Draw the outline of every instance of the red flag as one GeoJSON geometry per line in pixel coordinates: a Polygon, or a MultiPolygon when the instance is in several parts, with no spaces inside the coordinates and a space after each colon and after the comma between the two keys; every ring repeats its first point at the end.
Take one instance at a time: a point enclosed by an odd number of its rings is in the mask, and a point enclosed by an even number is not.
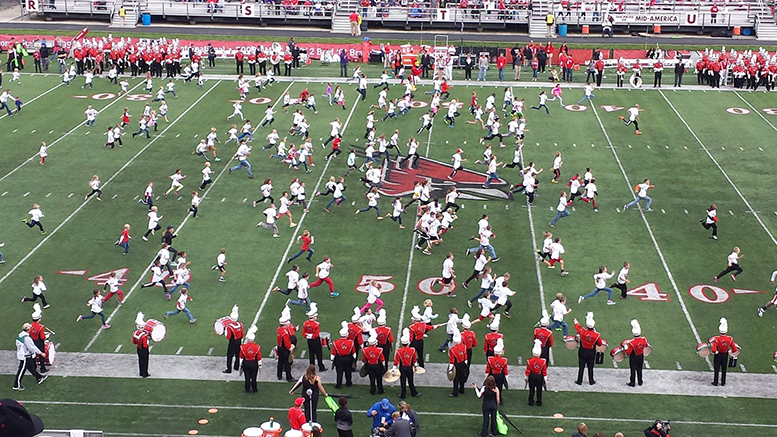
{"type": "Polygon", "coordinates": [[[78,41],[84,37],[85,36],[86,36],[89,31],[89,29],[90,28],[86,27],[80,31],[74,38],[74,41],[78,41]]]}

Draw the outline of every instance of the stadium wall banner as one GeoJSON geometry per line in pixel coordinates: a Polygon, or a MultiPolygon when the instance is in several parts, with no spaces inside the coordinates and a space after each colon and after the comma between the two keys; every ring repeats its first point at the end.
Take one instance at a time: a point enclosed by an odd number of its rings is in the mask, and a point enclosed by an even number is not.
{"type": "Polygon", "coordinates": [[[629,13],[619,14],[615,16],[616,24],[648,24],[671,25],[679,25],[684,26],[697,24],[698,18],[698,12],[682,12],[680,13],[629,13]]]}

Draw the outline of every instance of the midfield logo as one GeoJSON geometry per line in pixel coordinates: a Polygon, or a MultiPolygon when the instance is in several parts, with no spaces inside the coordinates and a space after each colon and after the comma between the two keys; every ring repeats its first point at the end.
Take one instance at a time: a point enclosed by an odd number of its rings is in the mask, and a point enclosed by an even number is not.
{"type": "Polygon", "coordinates": [[[404,161],[401,169],[397,169],[394,163],[388,163],[384,169],[383,187],[379,192],[385,196],[407,196],[412,194],[415,181],[431,180],[432,191],[432,198],[439,197],[444,203],[444,197],[450,187],[455,186],[460,193],[460,199],[479,200],[509,200],[508,195],[510,184],[502,179],[492,181],[489,188],[483,188],[487,175],[483,173],[463,168],[459,170],[452,180],[447,178],[453,170],[452,165],[428,158],[420,157],[415,164],[416,168],[408,169],[404,161]]]}

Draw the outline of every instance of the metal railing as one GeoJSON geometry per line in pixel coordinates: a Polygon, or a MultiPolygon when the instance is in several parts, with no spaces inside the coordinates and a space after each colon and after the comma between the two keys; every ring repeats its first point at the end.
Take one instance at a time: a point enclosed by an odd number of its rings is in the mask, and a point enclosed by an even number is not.
{"type": "Polygon", "coordinates": [[[432,24],[449,23],[455,24],[468,23],[491,24],[527,24],[530,18],[529,9],[523,8],[486,10],[478,8],[462,8],[454,6],[443,8],[436,8],[413,6],[396,6],[394,7],[360,7],[359,11],[364,21],[372,22],[389,23],[403,22],[407,24],[420,22],[432,24]]]}

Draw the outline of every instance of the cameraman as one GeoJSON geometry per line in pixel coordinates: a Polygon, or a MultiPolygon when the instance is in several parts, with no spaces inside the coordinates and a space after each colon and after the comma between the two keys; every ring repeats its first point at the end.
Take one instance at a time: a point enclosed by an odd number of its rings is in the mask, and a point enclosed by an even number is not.
{"type": "Polygon", "coordinates": [[[671,437],[668,433],[671,428],[668,422],[663,422],[657,420],[651,426],[644,430],[645,437],[671,437]]]}

